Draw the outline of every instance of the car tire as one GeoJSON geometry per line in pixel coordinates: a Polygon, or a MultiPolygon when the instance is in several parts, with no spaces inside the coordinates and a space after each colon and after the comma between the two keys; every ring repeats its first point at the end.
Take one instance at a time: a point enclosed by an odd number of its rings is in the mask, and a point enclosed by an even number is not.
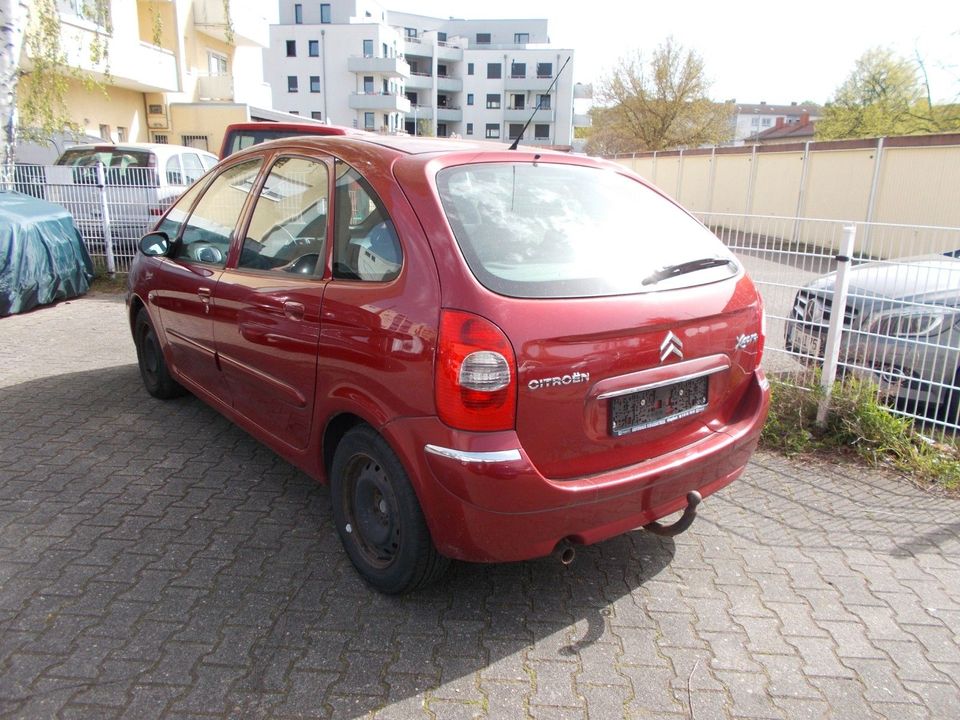
{"type": "Polygon", "coordinates": [[[342,543],[350,559],[361,577],[374,588],[384,594],[401,594],[427,585],[441,576],[450,562],[435,549],[416,495],[398,458],[384,439],[369,426],[362,425],[349,430],[340,441],[334,455],[330,480],[333,517],[342,543]]]}
{"type": "Polygon", "coordinates": [[[161,345],[146,309],[142,307],[137,315],[134,326],[134,337],[140,373],[144,385],[149,394],[160,399],[169,399],[186,394],[186,390],[172,378],[167,367],[161,345]]]}

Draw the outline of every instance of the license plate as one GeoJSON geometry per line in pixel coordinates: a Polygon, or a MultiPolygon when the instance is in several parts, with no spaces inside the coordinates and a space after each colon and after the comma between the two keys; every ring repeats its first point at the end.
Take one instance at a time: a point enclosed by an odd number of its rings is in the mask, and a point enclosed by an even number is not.
{"type": "Polygon", "coordinates": [[[794,343],[798,352],[802,355],[814,359],[822,357],[822,336],[808,334],[802,331],[796,331],[794,339],[794,343]]]}
{"type": "Polygon", "coordinates": [[[610,402],[610,431],[612,435],[619,436],[640,430],[665,424],[703,411],[708,405],[708,376],[696,378],[612,398],[610,402]]]}

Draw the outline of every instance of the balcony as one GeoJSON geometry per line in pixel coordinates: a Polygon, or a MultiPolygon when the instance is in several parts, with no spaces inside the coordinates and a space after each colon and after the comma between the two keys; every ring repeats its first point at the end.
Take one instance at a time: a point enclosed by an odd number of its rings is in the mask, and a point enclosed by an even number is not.
{"type": "Polygon", "coordinates": [[[360,74],[372,74],[377,73],[388,77],[401,78],[408,78],[411,72],[408,63],[401,57],[380,57],[352,56],[348,59],[348,71],[360,74]]]}
{"type": "Polygon", "coordinates": [[[198,31],[229,44],[269,47],[269,24],[277,22],[277,4],[273,4],[272,12],[268,9],[269,3],[264,3],[257,0],[231,0],[228,4],[222,0],[193,0],[193,22],[198,31]],[[229,8],[229,19],[225,12],[229,8]]]}
{"type": "Polygon", "coordinates": [[[574,127],[579,127],[586,128],[592,126],[592,120],[589,114],[583,113],[585,114],[574,114],[573,119],[573,123],[574,127]]]}
{"type": "Polygon", "coordinates": [[[544,109],[538,110],[534,115],[534,110],[535,104],[523,109],[513,109],[509,108],[504,111],[504,120],[507,122],[525,122],[533,115],[533,123],[549,123],[555,121],[555,112],[551,109],[544,109]]]}
{"type": "Polygon", "coordinates": [[[461,92],[463,88],[463,84],[462,79],[450,76],[437,76],[437,87],[439,91],[454,92],[461,92]]]}
{"type": "Polygon", "coordinates": [[[197,78],[197,93],[200,100],[223,101],[232,102],[235,100],[233,75],[202,75],[197,78]]]}
{"type": "Polygon", "coordinates": [[[504,79],[504,85],[506,90],[517,90],[546,91],[554,81],[554,76],[542,78],[536,77],[524,77],[522,78],[508,77],[504,79]]]}
{"type": "Polygon", "coordinates": [[[438,42],[437,51],[437,59],[443,61],[451,61],[458,62],[463,60],[463,51],[460,47],[443,42],[438,42]]]}
{"type": "Polygon", "coordinates": [[[399,112],[407,114],[411,113],[411,104],[408,98],[401,95],[377,93],[352,93],[349,98],[349,109],[368,111],[399,112]]]}
{"type": "Polygon", "coordinates": [[[405,86],[407,90],[428,90],[433,88],[433,77],[429,74],[411,72],[410,76],[405,81],[405,86]]]}
{"type": "Polygon", "coordinates": [[[426,105],[411,105],[411,109],[407,115],[407,119],[422,120],[432,120],[434,116],[434,108],[426,105]]]}
{"type": "Polygon", "coordinates": [[[447,107],[437,107],[437,120],[440,122],[461,122],[463,118],[462,108],[449,106],[447,107]]]}
{"type": "Polygon", "coordinates": [[[420,38],[405,37],[404,52],[405,55],[424,57],[433,57],[433,44],[420,38]]]}

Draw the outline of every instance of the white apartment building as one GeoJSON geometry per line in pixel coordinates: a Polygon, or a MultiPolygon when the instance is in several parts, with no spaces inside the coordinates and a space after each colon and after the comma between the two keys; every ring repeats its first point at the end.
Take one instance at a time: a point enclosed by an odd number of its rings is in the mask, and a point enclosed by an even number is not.
{"type": "Polygon", "coordinates": [[[517,137],[526,121],[532,118],[523,143],[570,147],[573,140],[573,51],[549,47],[546,19],[501,19],[475,20],[434,18],[389,10],[372,0],[333,0],[326,2],[279,0],[279,23],[270,27],[270,45],[264,53],[265,77],[272,88],[273,108],[311,118],[380,132],[421,134],[507,141],[517,137]]]}

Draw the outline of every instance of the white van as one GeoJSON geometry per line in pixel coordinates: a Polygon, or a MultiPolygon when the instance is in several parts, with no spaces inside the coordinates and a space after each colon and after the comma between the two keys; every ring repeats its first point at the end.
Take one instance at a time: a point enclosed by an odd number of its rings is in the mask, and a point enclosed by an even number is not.
{"type": "Polygon", "coordinates": [[[211,153],[186,146],[163,144],[127,143],[78,145],[64,151],[46,174],[46,199],[64,206],[73,216],[88,245],[102,242],[107,218],[110,222],[111,235],[115,242],[135,243],[185,190],[217,162],[217,157],[211,153]]]}

